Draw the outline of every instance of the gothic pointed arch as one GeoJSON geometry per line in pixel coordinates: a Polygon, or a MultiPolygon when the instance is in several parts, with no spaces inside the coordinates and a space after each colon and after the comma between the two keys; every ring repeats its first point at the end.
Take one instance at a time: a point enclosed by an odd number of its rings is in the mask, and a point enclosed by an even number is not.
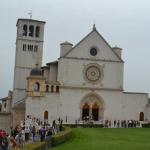
{"type": "Polygon", "coordinates": [[[93,92],[92,92],[88,94],[83,97],[80,104],[81,116],[82,120],[83,118],[83,112],[86,105],[87,107],[87,103],[89,107],[89,118],[95,121],[98,121],[103,119],[104,111],[104,107],[105,109],[103,98],[98,95],[97,93],[93,92]]]}

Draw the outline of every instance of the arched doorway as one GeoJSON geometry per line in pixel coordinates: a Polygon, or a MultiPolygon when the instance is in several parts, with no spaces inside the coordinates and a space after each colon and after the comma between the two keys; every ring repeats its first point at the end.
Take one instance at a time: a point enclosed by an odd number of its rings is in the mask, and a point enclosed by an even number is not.
{"type": "Polygon", "coordinates": [[[99,119],[99,105],[98,107],[97,103],[94,103],[92,106],[92,118],[94,121],[98,121],[99,119]]]}
{"type": "Polygon", "coordinates": [[[80,114],[81,116],[80,117],[82,121],[84,116],[86,116],[84,115],[89,116],[89,120],[91,120],[98,121],[103,120],[104,112],[104,102],[102,98],[94,92],[92,92],[83,97],[83,99],[81,101],[80,106],[81,112],[80,114]]]}
{"type": "Polygon", "coordinates": [[[90,108],[88,103],[85,103],[82,108],[82,120],[86,120],[87,118],[88,116],[89,118],[89,112],[90,108]]]}
{"type": "Polygon", "coordinates": [[[140,112],[139,119],[139,121],[144,121],[144,113],[142,112],[140,112]]]}
{"type": "Polygon", "coordinates": [[[48,120],[48,111],[45,111],[44,114],[44,120],[48,120]]]}

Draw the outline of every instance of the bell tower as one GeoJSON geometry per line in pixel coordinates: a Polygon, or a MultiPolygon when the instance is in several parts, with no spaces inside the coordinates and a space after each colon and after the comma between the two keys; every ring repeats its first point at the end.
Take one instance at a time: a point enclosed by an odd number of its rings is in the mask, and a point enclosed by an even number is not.
{"type": "Polygon", "coordinates": [[[15,66],[14,71],[14,75],[13,94],[13,102],[12,104],[13,106],[19,102],[21,102],[25,97],[26,96],[27,82],[26,78],[29,76],[31,69],[35,67],[35,64],[38,64],[40,68],[42,64],[43,49],[44,35],[44,27],[45,23],[46,22],[37,20],[29,19],[18,19],[16,26],[17,26],[16,46],[15,66]]]}

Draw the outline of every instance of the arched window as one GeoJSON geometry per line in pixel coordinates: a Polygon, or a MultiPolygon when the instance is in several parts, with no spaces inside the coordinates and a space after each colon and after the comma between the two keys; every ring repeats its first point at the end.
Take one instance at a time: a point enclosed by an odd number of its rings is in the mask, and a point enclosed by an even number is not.
{"type": "Polygon", "coordinates": [[[140,112],[139,119],[139,121],[144,121],[144,113],[142,112],[140,112]]]}
{"type": "Polygon", "coordinates": [[[26,44],[23,44],[23,51],[26,51],[26,44]]]}
{"type": "Polygon", "coordinates": [[[44,114],[44,120],[48,120],[48,111],[45,111],[44,114]]]}
{"type": "Polygon", "coordinates": [[[33,45],[31,45],[31,51],[33,51],[33,45]]]}
{"type": "Polygon", "coordinates": [[[37,52],[38,50],[38,46],[36,44],[34,47],[34,52],[37,52]]]}
{"type": "Polygon", "coordinates": [[[28,45],[28,51],[30,51],[30,45],[28,45]]]}
{"type": "Polygon", "coordinates": [[[27,36],[27,25],[24,25],[23,27],[23,31],[22,35],[25,36],[27,36]]]}
{"type": "Polygon", "coordinates": [[[54,86],[52,84],[51,89],[52,94],[54,91],[54,86]]]}
{"type": "Polygon", "coordinates": [[[31,25],[29,27],[29,36],[33,37],[34,33],[34,27],[35,26],[31,25]]]}
{"type": "Polygon", "coordinates": [[[38,37],[40,36],[40,27],[38,25],[36,28],[36,32],[35,36],[38,37]]]}
{"type": "Polygon", "coordinates": [[[38,92],[40,91],[40,84],[37,82],[36,82],[33,87],[33,91],[38,92]]]}
{"type": "Polygon", "coordinates": [[[46,92],[49,92],[49,85],[46,85],[46,92]]]}
{"type": "Polygon", "coordinates": [[[32,51],[32,45],[30,45],[30,51],[32,51]]]}
{"type": "Polygon", "coordinates": [[[56,86],[56,91],[58,94],[59,90],[59,86],[56,86]]]}

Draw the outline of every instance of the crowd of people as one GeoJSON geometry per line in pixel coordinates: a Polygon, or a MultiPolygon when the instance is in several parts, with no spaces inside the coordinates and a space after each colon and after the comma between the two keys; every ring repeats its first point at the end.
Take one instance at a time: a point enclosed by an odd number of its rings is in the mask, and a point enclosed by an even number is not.
{"type": "MultiPolygon", "coordinates": [[[[63,125],[63,120],[60,118],[57,119],[59,120],[53,120],[53,122],[51,124],[47,121],[42,121],[38,118],[37,118],[29,116],[27,118],[20,123],[20,125],[17,125],[15,129],[12,129],[11,127],[11,131],[10,135],[0,136],[0,150],[12,150],[15,148],[19,147],[19,148],[24,146],[26,144],[30,144],[28,143],[39,141],[43,141],[48,137],[50,137],[55,134],[63,130],[62,123],[63,125]]],[[[112,120],[114,121],[108,120],[104,120],[102,123],[103,126],[107,128],[133,128],[140,127],[140,122],[136,120],[112,120]]],[[[91,119],[90,121],[89,118],[85,118],[83,122],[84,123],[90,123],[91,119]]],[[[81,120],[77,120],[76,119],[75,124],[79,124],[81,120]]]]}
{"type": "Polygon", "coordinates": [[[135,128],[140,127],[140,122],[136,120],[114,120],[113,122],[109,120],[105,120],[104,127],[110,128],[114,127],[115,128],[135,128]]]}
{"type": "MultiPolygon", "coordinates": [[[[97,121],[102,125],[104,126],[102,127],[111,128],[135,128],[140,127],[140,121],[136,120],[100,120],[102,121],[97,121]]],[[[85,116],[84,116],[82,120],[83,124],[94,124],[95,121],[92,119],[91,118],[93,117],[85,116]]],[[[76,124],[81,124],[79,123],[80,121],[80,120],[76,120],[75,123],[76,124]]]]}
{"type": "Polygon", "coordinates": [[[0,137],[0,150],[13,150],[13,149],[22,147],[26,144],[27,144],[38,141],[43,141],[47,138],[52,136],[52,135],[56,134],[61,131],[62,131],[62,125],[63,121],[60,117],[57,124],[55,120],[54,119],[51,125],[48,122],[48,121],[43,122],[39,121],[39,119],[28,117],[27,119],[23,121],[20,125],[17,125],[15,129],[12,129],[11,127],[11,131],[10,135],[7,135],[0,137]]]}

